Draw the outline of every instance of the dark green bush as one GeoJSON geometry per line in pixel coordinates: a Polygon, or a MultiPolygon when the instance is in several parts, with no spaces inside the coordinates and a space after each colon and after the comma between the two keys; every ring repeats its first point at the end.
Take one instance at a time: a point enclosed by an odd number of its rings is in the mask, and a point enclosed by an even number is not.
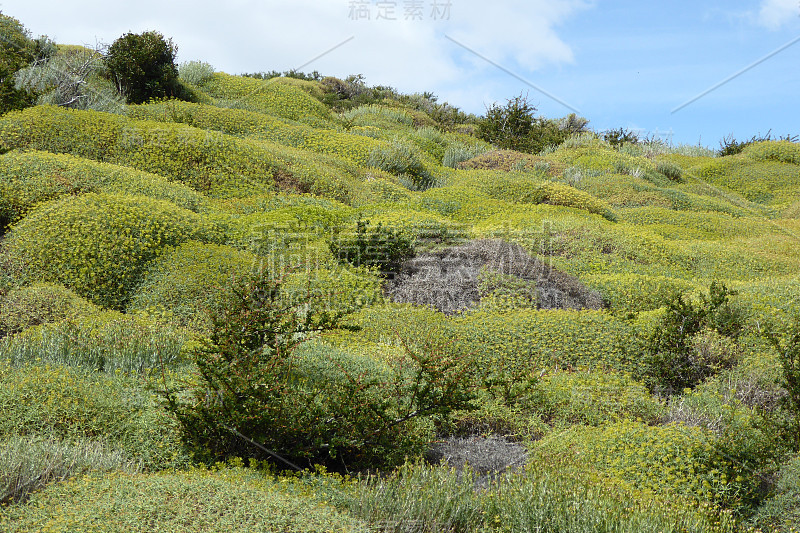
{"type": "Polygon", "coordinates": [[[127,33],[116,40],[109,48],[105,61],[109,76],[128,103],[137,104],[143,103],[152,98],[160,98],[180,95],[181,87],[178,81],[178,69],[174,62],[178,47],[169,39],[165,39],[163,35],[153,30],[139,34],[127,33]]]}
{"type": "Polygon", "coordinates": [[[638,144],[640,141],[638,134],[634,131],[621,127],[616,129],[611,129],[603,132],[603,139],[613,147],[618,148],[626,144],[638,144]]]}
{"type": "Polygon", "coordinates": [[[415,252],[413,240],[399,231],[383,226],[381,222],[376,226],[371,226],[370,221],[358,219],[355,234],[346,234],[340,233],[328,242],[332,255],[343,262],[347,262],[355,266],[377,267],[383,273],[397,272],[402,262],[414,256],[415,252]]]}
{"type": "Polygon", "coordinates": [[[737,293],[728,289],[724,284],[713,282],[708,295],[701,295],[699,303],[695,303],[682,294],[676,293],[668,304],[666,313],[648,341],[646,361],[645,380],[654,392],[669,394],[681,393],[684,389],[693,387],[723,368],[732,366],[736,361],[731,352],[713,346],[713,339],[697,339],[707,329],[720,335],[735,338],[742,331],[744,318],[740,310],[730,304],[729,297],[737,293]]]}
{"type": "Polygon", "coordinates": [[[260,275],[231,287],[231,298],[220,314],[212,317],[213,328],[209,339],[193,352],[201,376],[195,387],[182,393],[167,393],[167,406],[183,425],[187,438],[199,459],[208,460],[236,456],[283,461],[279,465],[324,463],[339,468],[346,466],[375,466],[402,461],[404,455],[418,454],[430,436],[425,430],[424,417],[465,407],[470,397],[466,389],[465,369],[459,360],[410,349],[396,365],[355,357],[324,347],[317,354],[297,351],[307,336],[334,328],[342,316],[320,308],[312,297],[302,304],[287,305],[281,295],[282,279],[260,275]]]}
{"type": "Polygon", "coordinates": [[[785,419],[779,421],[780,429],[786,436],[794,451],[800,451],[800,317],[796,317],[790,329],[782,340],[778,334],[771,331],[766,334],[773,345],[779,356],[782,372],[780,385],[786,390],[787,394],[781,398],[781,405],[786,414],[785,419]]]}
{"type": "Polygon", "coordinates": [[[558,122],[540,117],[534,117],[537,108],[529,103],[527,96],[521,95],[507,101],[506,106],[501,106],[496,103],[487,109],[486,115],[479,123],[476,132],[476,136],[501,148],[529,153],[537,153],[549,146],[557,146],[564,142],[570,134],[569,128],[574,126],[574,121],[565,121],[565,129],[560,128],[558,122]]]}

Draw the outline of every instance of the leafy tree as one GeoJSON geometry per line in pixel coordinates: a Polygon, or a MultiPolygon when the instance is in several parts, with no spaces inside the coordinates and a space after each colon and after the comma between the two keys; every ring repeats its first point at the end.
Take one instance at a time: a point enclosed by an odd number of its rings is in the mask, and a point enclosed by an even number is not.
{"type": "Polygon", "coordinates": [[[128,103],[136,104],[143,103],[153,98],[179,97],[183,91],[178,81],[178,70],[174,61],[178,49],[171,39],[166,39],[159,32],[151,31],[138,34],[128,33],[119,38],[109,47],[105,60],[109,76],[128,103]]]}
{"type": "Polygon", "coordinates": [[[25,90],[17,89],[15,81],[15,75],[19,70],[24,68],[36,58],[37,49],[35,43],[31,38],[28,31],[18,20],[0,13],[0,114],[16,109],[20,109],[32,105],[35,100],[35,95],[25,90]]]}
{"type": "Polygon", "coordinates": [[[548,146],[557,146],[564,142],[573,131],[583,131],[588,120],[572,115],[559,122],[541,117],[535,117],[536,107],[529,103],[527,96],[520,95],[508,100],[505,106],[501,106],[496,103],[487,109],[486,115],[479,123],[476,132],[478,137],[501,148],[530,153],[538,153],[548,146]]]}

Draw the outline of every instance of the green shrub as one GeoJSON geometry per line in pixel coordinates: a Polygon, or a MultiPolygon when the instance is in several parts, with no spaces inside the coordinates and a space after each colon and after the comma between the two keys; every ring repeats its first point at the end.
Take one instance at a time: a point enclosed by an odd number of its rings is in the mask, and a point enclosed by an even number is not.
{"type": "Polygon", "coordinates": [[[351,514],[366,520],[376,529],[394,531],[445,531],[460,532],[483,531],[537,531],[583,533],[613,531],[622,533],[705,532],[716,531],[723,533],[736,531],[733,521],[713,514],[711,510],[697,508],[682,498],[657,496],[652,493],[594,477],[588,479],[584,473],[561,467],[559,463],[551,464],[543,463],[530,466],[527,472],[509,473],[481,485],[477,491],[478,477],[468,468],[458,471],[443,466],[405,465],[388,476],[382,475],[369,476],[355,484],[347,491],[327,489],[351,514]]]}
{"type": "Polygon", "coordinates": [[[659,160],[656,165],[656,171],[662,174],[671,180],[677,182],[682,182],[683,172],[682,168],[678,165],[667,160],[659,160]]]}
{"type": "Polygon", "coordinates": [[[329,243],[330,250],[334,257],[343,262],[347,262],[357,267],[362,266],[375,267],[385,273],[398,271],[402,262],[412,257],[415,253],[413,240],[399,231],[383,226],[380,222],[372,227],[369,220],[358,219],[355,234],[337,234],[329,243]]]}
{"type": "Polygon", "coordinates": [[[219,313],[225,299],[224,292],[232,280],[248,276],[259,265],[256,256],[230,247],[189,241],[164,251],[149,267],[128,306],[129,311],[145,311],[155,314],[167,313],[171,324],[204,332],[210,327],[208,313],[219,313]]]}
{"type": "MultiPolygon", "coordinates": [[[[137,464],[126,458],[124,454],[116,450],[111,450],[101,443],[88,441],[64,442],[52,437],[23,436],[6,436],[0,444],[0,505],[16,502],[25,502],[31,494],[39,491],[49,484],[61,482],[78,475],[92,471],[122,471],[134,473],[141,469],[137,464]]],[[[2,522],[2,511],[0,511],[0,522],[2,522]]]]}
{"type": "Polygon", "coordinates": [[[55,154],[37,151],[16,151],[0,156],[0,224],[12,224],[18,222],[37,204],[65,196],[93,192],[135,194],[168,201],[192,211],[198,211],[206,205],[206,199],[199,193],[182,183],[172,183],[160,176],[115,165],[96,162],[66,154],[55,154]]]}
{"type": "Polygon", "coordinates": [[[15,226],[9,238],[8,251],[11,258],[24,266],[30,278],[49,282],[60,283],[93,302],[105,307],[123,309],[143,274],[148,263],[158,255],[166,246],[175,245],[190,239],[213,240],[217,238],[214,227],[195,213],[179,208],[171,203],[138,196],[104,195],[91,193],[78,197],[70,197],[41,206],[15,226]]]}
{"type": "Polygon", "coordinates": [[[143,317],[125,315],[115,312],[103,312],[68,318],[59,322],[30,328],[19,334],[0,340],[0,357],[16,365],[39,364],[65,365],[98,372],[135,374],[141,376],[157,375],[168,369],[185,366],[184,345],[188,339],[185,333],[143,317]]]}
{"type": "Polygon", "coordinates": [[[763,504],[747,524],[765,531],[772,531],[778,533],[797,533],[797,524],[800,524],[800,457],[796,457],[781,466],[778,472],[778,481],[775,487],[774,494],[768,499],[763,504]]]}
{"type": "Polygon", "coordinates": [[[772,161],[784,163],[800,164],[800,143],[787,140],[774,141],[767,139],[766,141],[755,143],[746,147],[742,152],[748,158],[758,161],[772,161]]]}
{"type": "Polygon", "coordinates": [[[595,472],[603,478],[626,482],[642,490],[650,490],[665,497],[680,495],[692,498],[698,502],[710,502],[720,508],[746,512],[758,483],[747,464],[738,464],[737,458],[727,456],[722,442],[710,430],[676,424],[649,426],[641,422],[624,420],[599,427],[574,426],[568,430],[551,433],[536,445],[532,453],[534,463],[555,463],[579,460],[585,476],[591,476],[595,472]]]}
{"type": "Polygon", "coordinates": [[[311,493],[285,493],[285,485],[258,472],[238,467],[209,470],[195,468],[189,471],[152,474],[113,473],[105,475],[82,476],[66,482],[51,485],[39,494],[34,495],[28,504],[0,509],[0,528],[9,533],[20,533],[30,531],[50,531],[60,533],[80,531],[106,533],[124,531],[134,533],[164,533],[178,531],[189,533],[208,533],[221,531],[240,533],[256,531],[270,533],[368,533],[369,529],[359,521],[325,504],[316,501],[311,493]]]}
{"type": "Polygon", "coordinates": [[[476,132],[476,136],[501,148],[536,154],[549,146],[557,146],[564,142],[571,133],[567,130],[562,130],[556,121],[534,116],[536,108],[528,102],[528,97],[521,95],[507,101],[506,106],[501,106],[496,103],[487,109],[485,117],[480,121],[476,132]]]}
{"type": "Polygon", "coordinates": [[[800,317],[795,317],[786,337],[781,339],[779,335],[773,331],[767,333],[768,337],[778,354],[782,370],[781,384],[788,393],[782,399],[782,406],[787,411],[788,419],[783,428],[794,450],[800,450],[800,317]]]}
{"type": "Polygon", "coordinates": [[[35,59],[34,41],[30,37],[28,30],[16,19],[0,13],[0,115],[15,109],[19,109],[32,105],[36,97],[24,90],[18,89],[15,84],[15,73],[23,68],[35,59]]]}
{"type": "Polygon", "coordinates": [[[616,422],[624,419],[631,420],[640,420],[646,423],[657,423],[663,415],[664,408],[661,402],[651,396],[643,384],[634,380],[630,376],[611,372],[587,371],[566,372],[556,370],[543,376],[531,394],[530,407],[548,423],[560,428],[578,424],[599,426],[609,422],[616,422]]]}
{"type": "Polygon", "coordinates": [[[408,350],[408,356],[391,366],[328,349],[312,355],[298,349],[308,335],[335,327],[341,315],[319,306],[313,295],[300,302],[286,303],[282,296],[282,280],[262,275],[238,284],[222,313],[214,318],[210,339],[193,352],[201,377],[196,387],[186,391],[192,399],[168,393],[169,410],[178,417],[198,457],[208,460],[218,457],[243,456],[282,460],[281,467],[294,462],[368,466],[395,463],[407,454],[418,454],[429,435],[425,428],[424,417],[464,407],[469,398],[461,362],[440,354],[408,350]]]}
{"type": "Polygon", "coordinates": [[[139,34],[127,33],[114,41],[107,51],[105,62],[109,75],[119,91],[126,99],[128,103],[136,104],[145,102],[150,99],[179,95],[178,71],[174,61],[177,50],[171,39],[166,39],[159,32],[149,31],[139,34]]]}
{"type": "Polygon", "coordinates": [[[390,173],[406,181],[404,185],[413,190],[423,190],[433,186],[435,180],[418,156],[413,148],[402,142],[395,140],[389,148],[376,148],[371,151],[367,162],[368,166],[375,167],[390,173]]]}
{"type": "Polygon", "coordinates": [[[126,460],[138,462],[145,468],[151,470],[185,466],[188,459],[181,446],[179,427],[133,379],[94,373],[68,367],[29,365],[14,368],[0,359],[0,442],[13,435],[26,436],[40,435],[67,441],[82,441],[89,440],[105,444],[106,450],[118,450],[124,453],[126,460]]]}
{"type": "Polygon", "coordinates": [[[179,77],[188,83],[196,86],[200,86],[205,82],[213,77],[215,70],[211,64],[200,61],[188,61],[180,64],[178,68],[179,77]]]}
{"type": "Polygon", "coordinates": [[[719,372],[721,368],[728,368],[736,363],[736,354],[727,340],[721,340],[719,336],[736,337],[743,327],[743,316],[737,308],[730,306],[729,297],[735,293],[726,288],[724,284],[713,282],[708,295],[701,295],[700,303],[694,303],[680,294],[675,294],[670,302],[659,327],[655,329],[648,342],[645,379],[652,390],[661,393],[676,394],[695,386],[707,378],[719,372]],[[713,332],[703,334],[707,328],[713,332]]]}
{"type": "Polygon", "coordinates": [[[95,306],[63,286],[44,283],[35,284],[18,288],[10,291],[4,298],[0,298],[0,336],[18,333],[29,327],[48,323],[57,322],[69,316],[92,313],[98,310],[95,306]]]}

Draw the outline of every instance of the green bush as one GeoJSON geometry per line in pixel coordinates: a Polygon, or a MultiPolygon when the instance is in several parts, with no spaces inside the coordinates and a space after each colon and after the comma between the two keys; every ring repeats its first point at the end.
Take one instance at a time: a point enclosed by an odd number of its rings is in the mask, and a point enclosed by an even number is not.
{"type": "Polygon", "coordinates": [[[528,97],[521,95],[507,101],[506,106],[501,106],[496,103],[486,110],[486,115],[479,123],[476,132],[476,136],[503,149],[507,149],[536,154],[549,146],[558,146],[569,137],[570,131],[560,129],[558,122],[540,117],[533,117],[537,109],[528,102],[528,97]]]}
{"type": "Polygon", "coordinates": [[[685,499],[661,496],[618,483],[587,476],[570,468],[563,468],[561,462],[530,465],[525,472],[509,473],[481,484],[475,473],[468,468],[459,471],[440,465],[408,464],[389,475],[375,475],[364,478],[347,490],[327,489],[331,496],[353,515],[368,521],[376,529],[394,531],[441,531],[464,532],[482,531],[594,533],[600,531],[612,531],[621,533],[708,532],[731,533],[737,530],[732,520],[714,515],[712,510],[697,508],[685,499]]]}
{"type": "Polygon", "coordinates": [[[405,180],[404,185],[413,190],[424,190],[434,185],[435,179],[426,168],[412,147],[395,139],[389,148],[374,148],[370,153],[367,165],[378,168],[401,178],[401,182],[405,180]]]}
{"type": "Polygon", "coordinates": [[[287,491],[284,484],[252,469],[236,467],[211,470],[195,468],[188,471],[151,474],[112,473],[105,475],[82,476],[66,482],[54,484],[34,496],[28,504],[0,508],[0,529],[9,533],[21,533],[30,531],[115,533],[122,531],[134,533],[165,533],[178,531],[186,533],[209,533],[221,531],[240,533],[257,531],[267,533],[367,533],[371,530],[356,519],[314,499],[313,494],[287,491]]]}
{"type": "Polygon", "coordinates": [[[0,225],[17,223],[37,204],[69,195],[76,195],[89,192],[135,194],[168,201],[191,211],[198,211],[206,205],[206,199],[199,193],[182,183],[171,183],[163,177],[125,167],[92,161],[66,154],[56,154],[34,151],[14,151],[0,156],[0,225]]]}
{"type": "Polygon", "coordinates": [[[205,82],[212,78],[215,72],[214,67],[208,63],[200,61],[188,61],[180,64],[178,68],[179,77],[188,83],[196,86],[200,86],[205,82]]]}
{"type": "Polygon", "coordinates": [[[609,372],[587,371],[566,372],[556,370],[543,376],[531,394],[530,407],[547,422],[555,427],[562,428],[577,424],[597,426],[622,420],[640,420],[646,423],[658,423],[664,414],[664,407],[662,403],[650,395],[646,387],[627,375],[609,372]]]}
{"type": "Polygon", "coordinates": [[[778,472],[778,481],[775,487],[774,494],[768,499],[763,504],[749,521],[748,525],[758,528],[763,531],[770,531],[778,533],[797,533],[797,524],[800,524],[800,457],[796,457],[781,466],[778,472]]]}
{"type": "Polygon", "coordinates": [[[118,90],[126,99],[128,103],[139,104],[151,99],[172,96],[179,96],[178,71],[174,61],[177,50],[171,39],[166,39],[159,32],[149,31],[139,34],[127,33],[114,41],[107,51],[105,62],[108,73],[118,90]]]}
{"type": "Polygon", "coordinates": [[[123,310],[145,271],[147,264],[167,246],[176,245],[189,239],[212,240],[218,238],[214,227],[200,216],[167,202],[138,196],[105,195],[91,193],[78,197],[69,197],[41,206],[16,225],[8,239],[8,252],[12,260],[24,266],[29,278],[62,284],[98,305],[123,310]]]}
{"type": "Polygon", "coordinates": [[[683,172],[682,168],[678,165],[667,160],[659,160],[656,165],[656,171],[662,174],[671,180],[677,182],[682,182],[683,172]]]}
{"type": "Polygon", "coordinates": [[[166,313],[171,324],[204,332],[210,328],[208,313],[219,313],[225,299],[225,291],[232,280],[246,277],[259,266],[256,256],[227,246],[200,243],[196,241],[189,241],[164,251],[149,267],[128,306],[129,311],[144,311],[157,315],[166,313]]]}
{"type": "Polygon", "coordinates": [[[366,467],[402,461],[402,456],[418,454],[429,436],[424,419],[428,416],[463,407],[470,398],[461,362],[440,354],[408,350],[408,356],[391,366],[328,349],[309,354],[298,348],[309,335],[336,327],[340,314],[319,307],[313,295],[301,302],[286,303],[282,297],[282,280],[262,275],[233,286],[231,298],[221,314],[214,317],[211,338],[193,353],[201,377],[196,387],[179,396],[168,392],[168,406],[183,426],[188,439],[199,458],[207,460],[220,457],[243,456],[281,461],[280,468],[295,463],[366,467]]]}
{"type": "Polygon", "coordinates": [[[32,105],[35,100],[35,95],[17,88],[15,82],[15,73],[25,67],[35,59],[35,53],[34,42],[30,37],[28,30],[16,19],[0,13],[0,115],[15,109],[19,109],[32,105]]]}
{"type": "Polygon", "coordinates": [[[728,341],[721,337],[737,337],[743,326],[743,317],[741,311],[731,305],[728,298],[735,293],[723,285],[713,281],[708,295],[701,295],[700,303],[694,303],[681,294],[675,294],[668,304],[666,313],[648,341],[645,380],[653,391],[670,395],[681,393],[684,389],[694,387],[707,378],[736,363],[736,354],[728,341]]]}
{"type": "Polygon", "coordinates": [[[99,310],[95,306],[63,286],[44,283],[36,283],[32,285],[21,287],[10,291],[5,297],[0,297],[0,336],[18,333],[29,327],[48,323],[57,322],[67,317],[91,313],[99,310]]]}
{"type": "Polygon", "coordinates": [[[71,317],[59,322],[30,328],[21,333],[0,340],[0,357],[15,365],[36,364],[46,364],[63,365],[112,374],[121,372],[145,377],[159,374],[165,370],[183,367],[187,363],[182,349],[188,340],[185,333],[140,316],[132,316],[114,312],[100,312],[71,317]]]}
{"type": "Polygon", "coordinates": [[[150,394],[141,389],[134,379],[57,366],[42,366],[35,364],[13,367],[0,359],[0,442],[12,436],[43,436],[72,442],[89,440],[104,444],[107,450],[123,451],[126,460],[138,462],[146,469],[153,470],[185,466],[189,461],[181,446],[179,427],[157,404],[150,394]]]}
{"type": "Polygon", "coordinates": [[[338,234],[329,241],[329,245],[332,255],[343,262],[347,262],[357,267],[362,266],[375,267],[385,273],[398,271],[402,262],[412,257],[415,253],[413,240],[397,230],[392,229],[379,223],[372,227],[369,220],[358,219],[355,234],[338,234]]]}
{"type": "MultiPolygon", "coordinates": [[[[31,494],[39,491],[49,484],[61,482],[78,475],[92,471],[122,471],[134,473],[141,469],[136,463],[126,458],[124,454],[116,450],[110,450],[101,443],[89,441],[63,442],[52,437],[29,436],[21,437],[12,435],[4,438],[0,445],[0,505],[16,502],[25,502],[31,494]]],[[[0,511],[0,522],[2,522],[2,511],[0,511]]]]}

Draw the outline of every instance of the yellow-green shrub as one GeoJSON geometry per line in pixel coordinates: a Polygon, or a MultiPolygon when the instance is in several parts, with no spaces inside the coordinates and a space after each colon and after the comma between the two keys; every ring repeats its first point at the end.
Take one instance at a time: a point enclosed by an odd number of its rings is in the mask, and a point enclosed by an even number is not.
{"type": "Polygon", "coordinates": [[[97,307],[68,289],[60,285],[45,283],[35,283],[31,285],[12,290],[4,297],[0,297],[0,335],[17,333],[29,327],[61,320],[67,317],[91,313],[98,311],[97,307]]]}
{"type": "Polygon", "coordinates": [[[124,531],[132,533],[164,533],[178,531],[186,533],[209,533],[222,531],[240,533],[257,531],[267,533],[366,533],[372,529],[354,518],[316,500],[313,494],[292,490],[295,484],[288,481],[286,485],[257,471],[237,467],[212,470],[196,469],[180,472],[168,472],[153,474],[135,474],[117,473],[79,477],[63,483],[54,484],[34,496],[27,505],[19,505],[0,510],[0,527],[9,533],[19,533],[30,531],[113,533],[124,531]]]}
{"type": "Polygon", "coordinates": [[[157,256],[165,246],[176,245],[189,239],[214,240],[219,238],[214,227],[197,214],[167,202],[138,196],[106,195],[91,193],[78,197],[68,197],[39,207],[14,227],[8,241],[8,252],[12,260],[25,266],[28,275],[31,279],[60,283],[93,302],[106,307],[122,309],[139,281],[148,262],[157,256]]]}
{"type": "Polygon", "coordinates": [[[623,420],[600,427],[574,426],[567,430],[553,433],[538,443],[533,452],[537,459],[545,461],[550,457],[568,454],[580,459],[588,472],[597,471],[604,477],[626,481],[642,489],[648,489],[664,495],[678,494],[691,496],[699,502],[708,501],[728,507],[737,507],[750,493],[752,489],[745,478],[738,474],[743,465],[732,464],[718,448],[714,433],[704,428],[673,424],[662,426],[650,426],[641,422],[623,420]]]}
{"type": "Polygon", "coordinates": [[[91,111],[72,110],[50,106],[39,106],[16,113],[5,114],[0,120],[0,147],[7,150],[15,148],[43,150],[58,153],[66,153],[103,162],[114,163],[161,175],[172,181],[180,181],[196,189],[220,196],[231,195],[243,195],[270,190],[275,184],[275,173],[279,171],[286,173],[286,165],[277,159],[263,144],[222,134],[215,134],[185,125],[133,120],[126,117],[91,111]]]}
{"type": "Polygon", "coordinates": [[[751,144],[745,147],[742,153],[744,156],[757,161],[773,161],[787,163],[800,164],[800,144],[786,140],[781,141],[768,141],[751,144]]]}
{"type": "Polygon", "coordinates": [[[610,422],[622,420],[637,420],[650,424],[658,422],[664,413],[664,406],[655,398],[650,395],[646,387],[625,374],[611,372],[579,370],[575,372],[555,371],[543,375],[532,392],[531,406],[545,421],[557,427],[562,428],[577,424],[598,426],[610,422]]]}
{"type": "Polygon", "coordinates": [[[656,309],[664,306],[675,292],[685,292],[699,288],[695,284],[686,280],[662,276],[651,276],[632,273],[618,273],[608,274],[598,273],[585,275],[582,279],[586,285],[600,292],[604,300],[615,313],[623,314],[656,309]]]}
{"type": "Polygon", "coordinates": [[[787,204],[797,200],[797,184],[800,179],[800,166],[765,158],[761,160],[749,158],[745,154],[714,159],[706,163],[690,168],[688,173],[716,185],[738,193],[750,201],[768,205],[787,204]]]}
{"type": "Polygon", "coordinates": [[[215,104],[224,107],[236,108],[266,113],[293,120],[298,120],[305,117],[314,116],[324,119],[330,119],[330,112],[326,106],[294,82],[287,82],[282,78],[274,78],[266,80],[230,75],[218,72],[203,84],[201,91],[215,99],[215,104]]]}
{"type": "Polygon", "coordinates": [[[187,464],[187,456],[182,450],[177,426],[156,403],[150,394],[141,389],[130,379],[65,367],[29,365],[13,367],[0,359],[0,436],[17,435],[47,435],[65,440],[90,439],[107,443],[110,448],[124,451],[127,457],[142,461],[147,469],[159,469],[179,466],[187,464]]]}
{"type": "Polygon", "coordinates": [[[206,332],[210,326],[208,312],[219,312],[231,281],[245,277],[260,266],[255,255],[226,246],[189,241],[164,251],[149,267],[128,306],[129,311],[140,310],[155,314],[167,313],[169,321],[178,326],[206,332]]]}
{"type": "Polygon", "coordinates": [[[12,223],[18,222],[36,204],[64,196],[90,192],[136,194],[169,201],[181,207],[194,211],[200,210],[207,203],[203,195],[183,184],[170,182],[161,176],[114,165],[97,162],[66,154],[56,154],[38,151],[19,152],[15,151],[0,157],[0,219],[12,223]]]}

